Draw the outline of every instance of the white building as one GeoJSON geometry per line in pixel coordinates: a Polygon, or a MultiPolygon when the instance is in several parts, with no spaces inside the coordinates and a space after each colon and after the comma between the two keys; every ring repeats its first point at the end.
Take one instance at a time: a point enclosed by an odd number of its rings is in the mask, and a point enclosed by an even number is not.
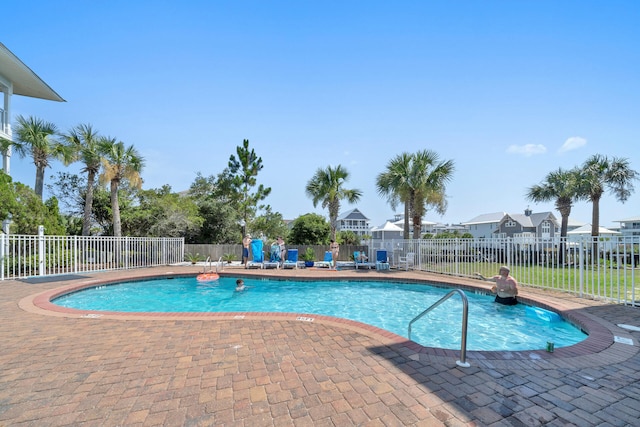
{"type": "Polygon", "coordinates": [[[344,231],[352,231],[358,236],[370,235],[370,230],[369,219],[356,208],[340,215],[337,219],[336,230],[337,232],[344,231]]]}
{"type": "Polygon", "coordinates": [[[631,217],[613,222],[618,222],[620,225],[619,230],[622,237],[640,236],[640,216],[631,217]]]}
{"type": "Polygon", "coordinates": [[[403,228],[397,225],[390,221],[386,221],[382,226],[375,227],[371,229],[371,233],[372,239],[386,240],[397,239],[403,239],[403,228]]]}
{"type": "Polygon", "coordinates": [[[496,212],[479,215],[468,221],[461,224],[468,227],[468,232],[475,238],[479,238],[490,239],[496,237],[495,233],[498,228],[501,221],[508,214],[505,212],[496,212]]]}
{"type": "MultiPolygon", "coordinates": [[[[0,107],[0,137],[7,139],[12,141],[11,118],[11,101],[12,95],[19,95],[54,101],[64,102],[66,101],[62,98],[4,45],[0,42],[0,90],[3,94],[3,101],[0,107]]],[[[3,171],[10,176],[10,169],[11,147],[6,151],[2,151],[3,159],[3,171]]]]}
{"type": "MultiPolygon", "coordinates": [[[[422,235],[417,237],[420,238],[426,234],[437,234],[438,230],[436,227],[438,223],[430,221],[423,219],[420,230],[422,235]]],[[[396,214],[392,222],[397,226],[404,230],[404,215],[400,214],[396,214]]],[[[409,220],[409,238],[413,240],[413,222],[411,218],[409,220]]]]}

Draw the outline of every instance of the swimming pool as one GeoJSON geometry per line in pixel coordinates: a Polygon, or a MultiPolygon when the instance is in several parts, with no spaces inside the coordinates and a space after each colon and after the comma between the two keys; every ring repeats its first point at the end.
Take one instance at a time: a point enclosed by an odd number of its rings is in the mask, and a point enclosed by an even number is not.
{"type": "MultiPolygon", "coordinates": [[[[447,293],[451,289],[419,284],[382,281],[299,281],[268,279],[244,279],[247,289],[242,292],[235,292],[235,278],[223,277],[214,282],[200,283],[194,278],[157,279],[129,282],[90,288],[54,299],[52,303],[60,306],[84,310],[131,312],[284,312],[333,316],[366,323],[406,337],[408,324],[416,316],[447,293]]],[[[583,340],[588,336],[568,322],[550,320],[531,314],[526,305],[504,306],[493,303],[493,297],[465,291],[469,302],[469,319],[467,341],[467,350],[508,351],[545,349],[547,341],[553,341],[556,348],[572,345],[583,340]]],[[[462,301],[454,296],[412,325],[412,340],[424,346],[451,349],[460,349],[462,301]]]]}

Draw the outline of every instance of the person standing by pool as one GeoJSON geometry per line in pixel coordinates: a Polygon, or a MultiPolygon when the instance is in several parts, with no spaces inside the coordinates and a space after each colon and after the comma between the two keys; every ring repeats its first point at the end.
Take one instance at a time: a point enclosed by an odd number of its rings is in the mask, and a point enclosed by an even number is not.
{"type": "Polygon", "coordinates": [[[249,257],[249,246],[251,242],[251,236],[250,234],[246,234],[242,242],[243,247],[242,251],[242,255],[243,263],[246,270],[247,266],[247,265],[249,257]]]}
{"type": "Polygon", "coordinates": [[[337,262],[339,254],[339,245],[335,240],[331,240],[330,246],[330,250],[332,254],[333,269],[336,270],[337,268],[337,262]]]}
{"type": "Polygon", "coordinates": [[[481,279],[485,281],[489,281],[497,283],[491,288],[491,292],[496,293],[495,302],[506,305],[517,305],[518,285],[516,279],[510,275],[510,269],[503,265],[499,270],[499,274],[490,278],[486,278],[479,273],[475,273],[481,279]]]}
{"type": "Polygon", "coordinates": [[[284,263],[286,254],[286,249],[284,241],[282,237],[283,236],[278,236],[277,239],[277,245],[279,246],[280,254],[280,262],[283,263],[284,263]]]}

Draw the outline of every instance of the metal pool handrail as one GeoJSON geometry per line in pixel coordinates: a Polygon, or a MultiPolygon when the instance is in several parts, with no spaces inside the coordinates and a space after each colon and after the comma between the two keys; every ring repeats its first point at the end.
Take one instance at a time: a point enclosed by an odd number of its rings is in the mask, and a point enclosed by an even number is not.
{"type": "Polygon", "coordinates": [[[453,294],[458,293],[461,297],[463,305],[462,322],[461,349],[460,360],[456,361],[456,365],[463,367],[470,367],[470,364],[466,360],[466,341],[467,335],[468,313],[468,300],[464,292],[459,289],[454,289],[447,294],[435,303],[433,304],[409,322],[408,329],[408,338],[411,339],[411,327],[413,323],[421,318],[430,311],[438,306],[446,300],[450,298],[453,294]]]}

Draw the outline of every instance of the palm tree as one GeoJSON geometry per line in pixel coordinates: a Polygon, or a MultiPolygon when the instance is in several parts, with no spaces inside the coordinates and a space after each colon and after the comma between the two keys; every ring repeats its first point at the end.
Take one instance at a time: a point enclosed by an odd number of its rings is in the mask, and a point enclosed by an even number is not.
{"type": "Polygon", "coordinates": [[[37,196],[42,200],[45,168],[49,166],[51,159],[60,159],[67,165],[72,159],[72,152],[54,137],[58,133],[55,124],[31,116],[27,119],[20,115],[16,119],[18,124],[15,131],[15,138],[11,145],[15,148],[16,153],[21,157],[25,157],[30,154],[36,167],[36,178],[34,190],[37,196]]]}
{"type": "Polygon", "coordinates": [[[103,172],[100,177],[100,182],[103,184],[110,183],[110,192],[113,220],[113,231],[115,237],[121,237],[121,223],[118,196],[118,188],[122,180],[127,180],[132,187],[141,189],[142,181],[140,174],[144,166],[144,160],[133,146],[125,147],[124,142],[116,142],[115,138],[111,138],[101,137],[99,144],[99,149],[103,156],[101,160],[103,168],[103,172]]]}
{"type": "Polygon", "coordinates": [[[90,235],[92,213],[94,184],[95,178],[100,169],[102,156],[100,152],[100,137],[90,124],[82,124],[72,128],[64,138],[73,149],[76,154],[76,158],[85,165],[80,171],[87,173],[87,184],[85,196],[84,210],[82,226],[82,235],[86,236],[90,235]]]}
{"type": "Polygon", "coordinates": [[[589,201],[592,203],[592,237],[599,237],[599,203],[602,196],[607,189],[612,192],[618,201],[624,203],[634,191],[633,181],[638,180],[638,172],[630,168],[628,159],[614,157],[610,160],[608,157],[596,154],[587,159],[580,170],[580,176],[579,189],[580,197],[589,201]]]}
{"type": "Polygon", "coordinates": [[[389,161],[386,172],[380,173],[376,179],[376,186],[379,194],[385,197],[394,211],[401,201],[404,205],[404,224],[403,239],[409,239],[410,197],[410,188],[408,180],[410,173],[412,158],[411,154],[404,152],[389,161]]]}
{"type": "Polygon", "coordinates": [[[452,160],[440,161],[439,156],[432,150],[423,150],[413,154],[403,153],[390,161],[385,172],[378,175],[376,183],[379,194],[386,195],[393,208],[399,200],[405,204],[404,237],[408,239],[408,222],[410,216],[413,222],[413,238],[420,238],[422,219],[429,207],[435,208],[438,213],[445,213],[447,205],[445,193],[446,185],[451,179],[455,168],[452,160]]]}
{"type": "Polygon", "coordinates": [[[343,184],[348,180],[349,172],[340,165],[335,168],[329,166],[325,169],[319,168],[306,186],[306,193],[311,199],[315,208],[321,200],[323,209],[328,207],[331,233],[331,239],[336,240],[336,234],[337,218],[340,208],[340,201],[344,199],[351,203],[357,203],[363,193],[357,189],[347,189],[343,188],[343,184]]]}
{"type": "Polygon", "coordinates": [[[411,204],[414,233],[414,238],[421,235],[421,229],[422,219],[426,212],[428,207],[434,207],[437,213],[444,214],[447,206],[445,194],[446,185],[451,179],[455,168],[452,160],[439,162],[439,156],[434,151],[428,150],[418,151],[414,156],[413,167],[411,171],[410,180],[412,191],[411,204]]]}
{"type": "Polygon", "coordinates": [[[578,199],[578,188],[579,170],[575,168],[571,170],[564,170],[561,168],[548,174],[543,182],[533,186],[528,189],[526,196],[529,200],[536,202],[545,202],[554,201],[556,209],[560,212],[561,218],[561,229],[560,236],[564,238],[567,234],[568,228],[568,221],[574,201],[578,199]]]}
{"type": "Polygon", "coordinates": [[[568,170],[559,169],[549,173],[545,178],[544,182],[533,186],[528,189],[526,196],[529,200],[536,202],[544,202],[555,201],[555,207],[560,212],[561,220],[560,245],[558,255],[558,261],[561,266],[564,261],[565,239],[567,235],[569,218],[574,201],[579,197],[578,190],[579,192],[578,183],[580,171],[576,168],[568,170]]]}

